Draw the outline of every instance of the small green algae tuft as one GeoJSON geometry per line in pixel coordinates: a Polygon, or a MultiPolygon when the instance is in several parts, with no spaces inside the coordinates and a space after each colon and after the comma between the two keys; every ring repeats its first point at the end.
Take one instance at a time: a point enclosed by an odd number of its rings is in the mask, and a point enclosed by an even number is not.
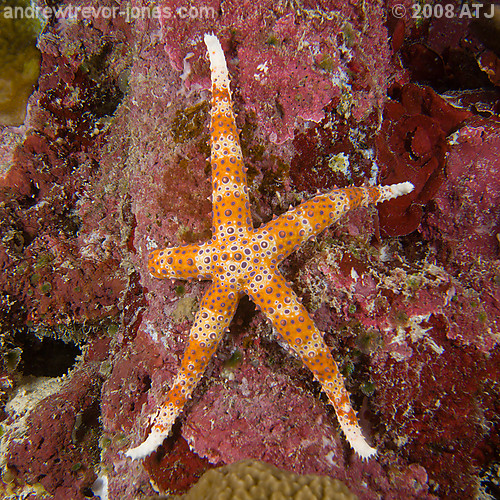
{"type": "Polygon", "coordinates": [[[198,136],[203,128],[208,110],[208,101],[204,101],[188,108],[179,109],[174,119],[171,130],[174,141],[178,143],[183,143],[193,138],[198,136]]]}
{"type": "Polygon", "coordinates": [[[45,295],[49,294],[52,290],[52,284],[49,282],[45,282],[41,284],[39,288],[40,292],[45,295]]]}
{"type": "Polygon", "coordinates": [[[243,355],[241,351],[237,349],[236,349],[228,359],[224,362],[225,367],[231,369],[236,367],[241,364],[242,358],[243,360],[243,355]]]}

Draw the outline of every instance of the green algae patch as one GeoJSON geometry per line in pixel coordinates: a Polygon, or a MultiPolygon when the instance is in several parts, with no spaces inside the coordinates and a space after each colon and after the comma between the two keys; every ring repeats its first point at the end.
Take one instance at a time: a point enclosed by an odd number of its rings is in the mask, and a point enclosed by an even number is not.
{"type": "Polygon", "coordinates": [[[38,19],[20,15],[20,8],[26,12],[30,4],[28,1],[18,1],[6,0],[0,4],[0,126],[18,126],[22,124],[25,118],[27,101],[33,90],[39,76],[40,62],[40,54],[36,46],[36,38],[41,29],[41,24],[38,19]]]}
{"type": "Polygon", "coordinates": [[[194,316],[193,311],[195,310],[197,301],[195,297],[185,296],[178,300],[176,309],[172,312],[172,318],[177,322],[186,319],[190,320],[194,320],[194,316]]]}
{"type": "Polygon", "coordinates": [[[173,139],[178,143],[184,143],[198,136],[204,129],[204,125],[209,108],[207,100],[185,109],[179,109],[177,112],[173,122],[171,131],[173,139]]]}

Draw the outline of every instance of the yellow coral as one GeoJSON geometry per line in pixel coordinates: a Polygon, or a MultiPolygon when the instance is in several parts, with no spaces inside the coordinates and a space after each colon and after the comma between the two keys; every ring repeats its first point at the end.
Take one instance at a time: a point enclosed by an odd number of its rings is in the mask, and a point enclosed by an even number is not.
{"type": "Polygon", "coordinates": [[[306,475],[298,475],[291,472],[281,470],[267,463],[251,460],[245,460],[205,472],[201,478],[185,495],[173,497],[163,497],[179,500],[288,500],[354,500],[358,498],[341,482],[326,476],[306,475]]]}
{"type": "Polygon", "coordinates": [[[27,101],[32,92],[39,75],[40,54],[35,46],[37,33],[40,28],[40,24],[37,20],[11,17],[6,15],[6,7],[25,6],[28,2],[18,1],[10,1],[0,9],[0,125],[12,125],[17,126],[22,124],[25,118],[27,101]]]}

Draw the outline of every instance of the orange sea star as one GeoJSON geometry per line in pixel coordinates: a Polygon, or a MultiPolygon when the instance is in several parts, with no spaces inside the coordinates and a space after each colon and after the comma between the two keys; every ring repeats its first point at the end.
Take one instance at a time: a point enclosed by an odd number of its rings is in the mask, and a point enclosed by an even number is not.
{"type": "Polygon", "coordinates": [[[212,88],[211,137],[211,153],[213,196],[213,218],[212,239],[206,243],[156,250],[149,255],[149,271],[157,278],[191,278],[212,280],[197,313],[180,369],[170,388],[166,401],[152,417],[152,428],[145,442],[125,453],[132,459],[142,458],[156,449],[169,434],[172,426],[203,374],[234,314],[240,297],[246,293],[270,320],[283,339],[287,341],[320,383],[334,407],[341,427],[349,443],[362,458],[369,458],[377,452],[363,437],[338,367],[309,314],[278,270],[278,264],[308,239],[318,234],[349,210],[355,207],[381,202],[410,192],[414,186],[408,182],[388,186],[354,187],[334,190],[303,203],[257,229],[253,229],[246,177],[232,106],[226,61],[218,39],[213,35],[205,35],[211,66],[212,88]]]}

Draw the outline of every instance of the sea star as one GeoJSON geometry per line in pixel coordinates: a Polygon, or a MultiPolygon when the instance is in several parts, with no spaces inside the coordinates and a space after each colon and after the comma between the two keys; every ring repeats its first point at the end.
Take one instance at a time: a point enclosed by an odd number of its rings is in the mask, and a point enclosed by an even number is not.
{"type": "Polygon", "coordinates": [[[186,245],[154,251],[150,254],[148,263],[151,274],[158,278],[210,279],[212,283],[204,296],[190,333],[189,341],[180,369],[171,386],[165,402],[152,417],[152,426],[148,438],[140,445],[125,452],[132,459],[143,458],[155,450],[169,434],[172,426],[203,374],[234,314],[240,297],[246,293],[269,319],[283,339],[287,341],[320,383],[334,407],[341,427],[349,443],[362,458],[369,458],[376,453],[363,436],[338,367],[309,314],[278,270],[278,265],[305,241],[321,232],[350,209],[384,201],[410,192],[414,186],[408,182],[389,186],[351,187],[317,195],[257,229],[253,229],[246,177],[232,106],[226,62],[220,43],[214,35],[205,35],[211,66],[212,91],[211,134],[211,153],[213,197],[213,217],[212,240],[198,245],[186,245]]]}

